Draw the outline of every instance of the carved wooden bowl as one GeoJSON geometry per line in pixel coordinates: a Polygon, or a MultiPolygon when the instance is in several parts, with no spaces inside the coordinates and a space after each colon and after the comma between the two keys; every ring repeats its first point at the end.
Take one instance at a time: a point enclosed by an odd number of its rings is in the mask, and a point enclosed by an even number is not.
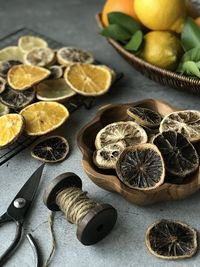
{"type": "Polygon", "coordinates": [[[108,105],[100,108],[93,120],[80,130],[77,139],[78,145],[83,155],[83,166],[85,171],[91,180],[97,185],[105,190],[112,191],[119,193],[127,200],[133,203],[141,205],[147,205],[161,201],[176,200],[185,198],[197,191],[200,187],[200,167],[197,172],[190,177],[187,178],[183,184],[175,184],[165,183],[156,189],[148,191],[142,191],[129,188],[119,180],[114,170],[106,170],[100,169],[94,165],[92,158],[93,153],[95,149],[94,141],[97,134],[104,126],[113,122],[120,121],[126,121],[131,119],[126,113],[127,107],[134,106],[144,107],[149,108],[158,112],[163,116],[179,109],[177,109],[162,101],[150,99],[138,102],[126,104],[108,105]]]}

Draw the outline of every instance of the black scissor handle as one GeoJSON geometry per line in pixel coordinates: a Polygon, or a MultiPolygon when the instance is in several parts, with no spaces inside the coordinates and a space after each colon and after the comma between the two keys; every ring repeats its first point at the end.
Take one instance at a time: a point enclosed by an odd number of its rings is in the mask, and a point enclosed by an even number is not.
{"type": "Polygon", "coordinates": [[[23,230],[23,226],[21,222],[17,221],[15,222],[16,224],[16,231],[15,236],[13,241],[6,251],[0,256],[0,266],[3,266],[10,257],[12,253],[13,253],[19,244],[21,239],[23,230]]]}

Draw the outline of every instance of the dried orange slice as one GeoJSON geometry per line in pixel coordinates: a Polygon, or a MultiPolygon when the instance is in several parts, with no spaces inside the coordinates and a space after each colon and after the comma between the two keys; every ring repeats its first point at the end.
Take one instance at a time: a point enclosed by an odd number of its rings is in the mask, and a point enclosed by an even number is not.
{"type": "Polygon", "coordinates": [[[53,63],[53,62],[55,58],[55,53],[52,49],[48,48],[35,48],[25,54],[24,57],[24,63],[28,65],[33,65],[43,67],[47,66],[53,63]]]}
{"type": "Polygon", "coordinates": [[[165,117],[164,118],[161,123],[160,127],[160,131],[161,133],[165,131],[174,131],[178,132],[182,134],[191,142],[196,142],[200,141],[200,111],[196,110],[186,110],[182,111],[179,111],[171,113],[165,117]]]}
{"type": "Polygon", "coordinates": [[[0,61],[8,61],[10,60],[19,61],[23,63],[23,61],[24,53],[18,48],[20,47],[14,46],[10,46],[5,48],[1,50],[0,51],[0,61]]]}
{"type": "Polygon", "coordinates": [[[62,65],[66,65],[67,66],[74,63],[85,63],[90,64],[94,62],[94,57],[89,53],[80,49],[72,47],[64,47],[60,49],[59,49],[57,53],[57,58],[58,62],[62,65]]]}
{"type": "Polygon", "coordinates": [[[54,102],[48,102],[42,101],[30,105],[23,109],[20,113],[25,119],[26,125],[26,131],[28,135],[37,136],[43,135],[50,132],[54,130],[60,126],[66,121],[69,116],[69,113],[67,109],[64,105],[54,102]]]}
{"type": "Polygon", "coordinates": [[[36,86],[36,90],[37,94],[36,95],[37,99],[47,101],[63,101],[68,99],[75,95],[76,93],[68,86],[63,78],[59,79],[46,80],[40,83],[36,86]]]}
{"type": "Polygon", "coordinates": [[[24,128],[24,120],[22,116],[18,114],[8,114],[0,117],[0,130],[1,128],[0,135],[0,149],[1,149],[6,147],[12,143],[19,137],[22,132],[24,128]]]}
{"type": "Polygon", "coordinates": [[[50,75],[50,71],[44,68],[36,66],[24,65],[17,65],[13,67],[8,71],[8,82],[11,87],[16,90],[24,90],[38,83],[46,78],[50,75]]]}
{"type": "Polygon", "coordinates": [[[18,45],[21,51],[26,52],[28,52],[35,48],[43,48],[48,47],[48,45],[46,41],[41,38],[34,36],[24,36],[20,37],[18,41],[18,45]]]}
{"type": "Polygon", "coordinates": [[[119,142],[123,142],[126,146],[130,146],[138,144],[146,143],[148,138],[146,133],[144,129],[136,123],[131,121],[119,121],[121,122],[117,122],[109,124],[100,130],[97,135],[95,141],[95,145],[97,150],[100,149],[105,146],[111,144],[115,144],[119,142]]]}
{"type": "Polygon", "coordinates": [[[190,226],[178,221],[161,220],[151,225],[150,225],[146,232],[145,239],[148,250],[149,249],[150,253],[159,258],[171,260],[189,258],[193,256],[196,252],[198,247],[197,240],[197,231],[190,227],[190,226]]]}
{"type": "Polygon", "coordinates": [[[158,187],[164,183],[165,173],[164,161],[158,149],[155,145],[150,144],[141,144],[134,146],[125,148],[125,149],[121,154],[117,162],[116,167],[117,174],[120,180],[126,185],[131,188],[145,191],[154,189],[158,187]]]}
{"type": "Polygon", "coordinates": [[[78,63],[72,65],[67,68],[65,72],[64,77],[67,83],[73,90],[82,95],[89,96],[97,96],[105,94],[109,89],[111,86],[113,77],[112,76],[112,72],[108,70],[108,68],[103,66],[88,64],[78,63]]]}

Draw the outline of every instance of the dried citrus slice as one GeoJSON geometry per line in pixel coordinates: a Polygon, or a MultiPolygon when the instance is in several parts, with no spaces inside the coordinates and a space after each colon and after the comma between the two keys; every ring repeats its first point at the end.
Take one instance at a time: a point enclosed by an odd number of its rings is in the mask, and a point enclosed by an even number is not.
{"type": "Polygon", "coordinates": [[[67,141],[64,137],[58,136],[49,136],[51,137],[46,137],[36,142],[31,152],[31,155],[35,158],[44,162],[50,163],[54,163],[62,161],[65,159],[69,152],[69,145],[67,141]]]}
{"type": "Polygon", "coordinates": [[[40,83],[36,86],[36,90],[37,94],[36,93],[37,99],[47,101],[63,101],[75,95],[75,92],[68,86],[63,78],[59,79],[49,80],[46,80],[40,83]]]}
{"type": "Polygon", "coordinates": [[[38,83],[46,78],[50,75],[50,71],[44,68],[36,66],[24,65],[18,65],[11,68],[8,73],[8,82],[11,87],[16,90],[24,90],[31,87],[32,86],[37,83],[38,83]]]}
{"type": "Polygon", "coordinates": [[[24,55],[24,63],[28,65],[34,65],[42,67],[47,66],[53,63],[53,62],[55,58],[55,54],[53,50],[49,48],[45,47],[46,48],[35,48],[28,52],[24,55]]]}
{"type": "Polygon", "coordinates": [[[11,60],[9,61],[0,61],[0,77],[5,78],[7,78],[7,74],[10,68],[16,65],[21,64],[21,62],[15,60],[11,60]]]}
{"type": "Polygon", "coordinates": [[[24,120],[22,116],[18,114],[8,114],[0,117],[0,130],[1,128],[0,135],[0,149],[2,149],[6,147],[12,143],[19,137],[22,132],[24,128],[24,120]]]}
{"type": "Polygon", "coordinates": [[[195,254],[197,250],[197,233],[194,229],[187,225],[183,223],[176,221],[164,220],[160,220],[150,226],[147,230],[145,238],[146,243],[148,250],[149,248],[150,253],[159,258],[166,259],[172,259],[170,260],[189,258],[195,254]]]}
{"type": "Polygon", "coordinates": [[[11,60],[23,62],[24,53],[18,48],[20,47],[14,46],[10,46],[0,50],[0,61],[7,61],[11,60]]]}
{"type": "Polygon", "coordinates": [[[117,162],[116,167],[117,174],[120,180],[129,187],[132,188],[145,191],[146,190],[150,190],[154,189],[158,187],[164,183],[165,173],[164,162],[160,152],[156,146],[151,144],[141,144],[126,148],[121,154],[117,162]]]}
{"type": "Polygon", "coordinates": [[[6,84],[6,80],[4,78],[0,77],[0,94],[5,90],[6,84]]]}
{"type": "Polygon", "coordinates": [[[97,150],[107,145],[112,144],[118,143],[120,141],[125,141],[125,142],[127,146],[139,144],[148,142],[147,141],[147,135],[144,129],[136,123],[131,121],[120,121],[122,122],[117,122],[109,124],[99,131],[96,137],[95,141],[95,145],[97,150]]]}
{"type": "Polygon", "coordinates": [[[158,148],[160,151],[163,157],[165,164],[166,169],[169,173],[178,177],[184,177],[196,171],[199,166],[199,159],[196,151],[194,147],[182,134],[172,131],[168,131],[157,135],[154,139],[153,142],[158,148]]]}
{"type": "Polygon", "coordinates": [[[200,111],[194,110],[183,110],[185,111],[180,111],[174,112],[166,116],[162,121],[160,127],[160,132],[172,130],[172,131],[176,131],[183,134],[189,141],[194,142],[200,141],[200,111]]]}
{"type": "Polygon", "coordinates": [[[146,108],[138,107],[131,107],[127,109],[127,113],[130,117],[134,119],[134,121],[138,123],[139,125],[144,126],[151,128],[155,128],[159,127],[160,123],[161,123],[162,117],[156,112],[152,110],[146,108]]]}
{"type": "Polygon", "coordinates": [[[122,153],[126,146],[126,143],[122,141],[114,144],[111,144],[107,145],[100,149],[94,152],[93,159],[94,162],[97,167],[104,169],[115,169],[116,163],[121,153],[122,153]]]}
{"type": "Polygon", "coordinates": [[[60,126],[66,121],[69,116],[69,113],[66,107],[61,104],[54,102],[48,102],[42,101],[30,105],[23,109],[20,113],[25,119],[26,125],[26,131],[28,135],[37,136],[43,135],[50,132],[54,130],[60,126]]]}
{"type": "Polygon", "coordinates": [[[51,73],[49,78],[52,79],[58,79],[62,77],[63,75],[63,67],[59,65],[52,65],[54,66],[50,66],[49,69],[51,73]]]}
{"type": "Polygon", "coordinates": [[[100,66],[88,64],[77,63],[72,65],[67,68],[64,74],[64,77],[67,83],[73,90],[82,95],[89,96],[96,96],[104,94],[108,91],[111,86],[112,82],[112,74],[108,69],[103,66],[100,66]]]}
{"type": "Polygon", "coordinates": [[[28,105],[34,100],[35,96],[35,90],[32,88],[22,91],[13,90],[10,86],[7,85],[5,90],[4,91],[0,96],[0,101],[9,107],[17,110],[23,108],[28,105]]]}
{"type": "Polygon", "coordinates": [[[63,47],[57,51],[57,58],[58,62],[62,65],[69,65],[75,63],[85,63],[90,64],[94,62],[94,57],[89,53],[80,49],[72,47],[63,47]]]}
{"type": "Polygon", "coordinates": [[[0,116],[1,116],[5,115],[9,113],[9,108],[7,106],[0,102],[0,116]]]}
{"type": "Polygon", "coordinates": [[[41,38],[34,36],[24,36],[20,37],[18,41],[18,45],[21,51],[26,52],[28,52],[35,48],[43,48],[48,47],[48,45],[46,41],[41,38]]]}

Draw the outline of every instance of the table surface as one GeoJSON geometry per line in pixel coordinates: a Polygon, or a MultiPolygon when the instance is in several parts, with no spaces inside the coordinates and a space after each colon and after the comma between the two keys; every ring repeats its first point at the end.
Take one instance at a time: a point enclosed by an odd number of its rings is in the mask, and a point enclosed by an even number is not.
{"type": "MultiPolygon", "coordinates": [[[[161,218],[180,220],[189,224],[200,231],[199,217],[200,211],[200,197],[199,192],[185,200],[174,202],[161,203],[148,207],[141,207],[128,203],[119,195],[105,191],[93,184],[84,172],[81,162],[82,155],[77,146],[75,137],[80,128],[88,122],[94,116],[97,109],[102,105],[110,103],[118,103],[134,101],[147,98],[155,98],[164,100],[175,106],[187,109],[200,109],[199,98],[200,97],[177,91],[171,88],[162,86],[146,78],[136,71],[118,55],[100,34],[94,18],[95,13],[101,10],[104,1],[84,0],[63,0],[55,1],[51,0],[35,1],[21,0],[7,1],[0,0],[0,37],[25,26],[45,34],[67,45],[80,47],[92,52],[98,60],[114,67],[126,76],[106,95],[97,100],[92,110],[88,111],[83,108],[72,115],[66,125],[63,133],[69,141],[71,149],[70,155],[65,162],[55,165],[46,165],[39,190],[31,212],[27,219],[25,226],[25,233],[31,232],[40,246],[42,255],[45,259],[50,249],[47,218],[49,213],[42,200],[44,190],[50,180],[64,172],[75,172],[82,178],[84,189],[88,191],[90,196],[97,200],[109,203],[118,210],[118,221],[111,234],[94,246],[85,247],[76,239],[76,226],[69,224],[61,213],[56,213],[55,229],[57,249],[51,265],[62,267],[68,266],[73,267],[77,266],[98,267],[104,266],[111,267],[117,266],[121,267],[126,266],[182,266],[199,266],[200,256],[199,252],[193,259],[178,261],[166,261],[158,259],[149,254],[145,245],[144,238],[145,231],[150,224],[161,218]]],[[[7,206],[26,180],[41,163],[30,157],[30,148],[18,155],[0,168],[0,175],[1,179],[0,186],[0,214],[6,210],[7,206]]],[[[6,266],[12,267],[17,266],[25,267],[34,265],[34,256],[28,241],[24,238],[23,242],[6,266]]],[[[14,225],[10,224],[0,230],[0,254],[4,251],[14,235],[14,225]]]]}

